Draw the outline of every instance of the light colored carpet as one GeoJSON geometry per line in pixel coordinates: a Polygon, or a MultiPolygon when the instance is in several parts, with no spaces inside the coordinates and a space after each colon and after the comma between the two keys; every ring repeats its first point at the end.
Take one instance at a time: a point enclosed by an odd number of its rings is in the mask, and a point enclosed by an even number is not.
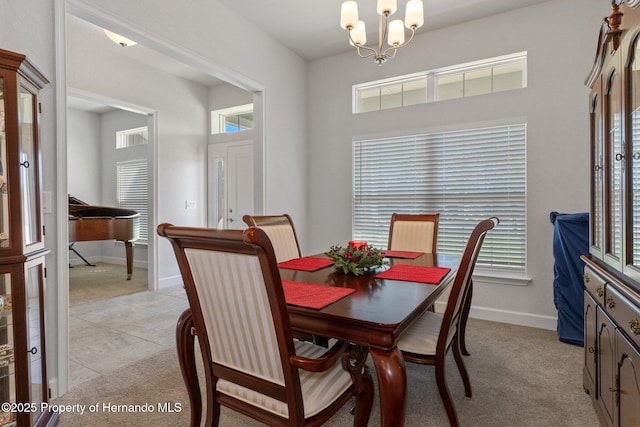
{"type": "Polygon", "coordinates": [[[147,290],[147,269],[143,268],[134,268],[131,280],[126,280],[127,273],[126,266],[103,263],[96,263],[95,267],[84,265],[76,265],[69,269],[69,302],[72,306],[78,304],[91,301],[100,300],[147,290]]]}
{"type": "MultiPolygon", "coordinates": [[[[584,393],[582,385],[583,348],[559,342],[556,332],[470,319],[468,330],[468,346],[471,356],[465,358],[473,390],[473,399],[466,398],[453,358],[449,356],[447,376],[449,387],[456,405],[461,426],[486,427],[514,426],[521,427],[559,426],[568,427],[599,426],[599,420],[588,395],[584,393]]],[[[120,369],[109,375],[82,384],[54,402],[56,404],[97,404],[99,409],[91,414],[64,413],[61,417],[61,426],[188,426],[189,408],[185,387],[182,381],[175,350],[168,350],[120,369]],[[124,405],[149,405],[154,412],[106,412],[103,404],[124,405]],[[158,405],[166,404],[180,406],[181,410],[173,413],[159,412],[158,405]]],[[[435,383],[433,367],[407,364],[408,390],[407,426],[449,426],[435,383]]],[[[220,425],[233,427],[259,425],[252,420],[223,408],[220,425]]],[[[353,424],[348,405],[328,422],[327,426],[348,426],[353,424]]],[[[377,395],[369,425],[376,426],[380,424],[377,395]]],[[[373,365],[369,363],[370,368],[375,377],[373,365]]]]}

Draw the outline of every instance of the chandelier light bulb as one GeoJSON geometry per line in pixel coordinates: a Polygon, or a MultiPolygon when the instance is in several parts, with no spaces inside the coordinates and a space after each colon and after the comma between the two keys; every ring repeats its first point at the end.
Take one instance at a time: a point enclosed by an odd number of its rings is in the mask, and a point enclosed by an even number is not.
{"type": "Polygon", "coordinates": [[[341,27],[344,29],[354,28],[358,23],[358,7],[356,1],[346,1],[342,3],[341,12],[341,27]]]}
{"type": "Polygon", "coordinates": [[[405,40],[404,29],[404,25],[403,20],[397,19],[390,22],[389,25],[388,41],[387,42],[390,46],[394,46],[403,44],[405,40]]]}
{"type": "Polygon", "coordinates": [[[386,14],[391,15],[396,12],[397,8],[397,0],[378,0],[377,5],[377,13],[380,15],[384,15],[386,14]]]}
{"type": "Polygon", "coordinates": [[[366,39],[366,29],[364,21],[358,21],[357,25],[353,29],[350,33],[350,43],[352,46],[361,45],[365,45],[367,40],[366,39]]]}
{"type": "Polygon", "coordinates": [[[420,28],[424,23],[424,18],[423,5],[422,0],[410,0],[407,4],[406,8],[405,21],[405,26],[408,28],[420,28]]]}

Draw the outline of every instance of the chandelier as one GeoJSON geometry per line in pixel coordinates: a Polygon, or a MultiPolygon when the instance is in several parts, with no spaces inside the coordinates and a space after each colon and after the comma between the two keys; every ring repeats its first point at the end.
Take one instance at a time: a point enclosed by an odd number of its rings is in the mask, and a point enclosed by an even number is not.
{"type": "Polygon", "coordinates": [[[381,66],[388,59],[394,58],[398,49],[410,43],[417,29],[423,25],[424,21],[423,5],[422,0],[411,0],[407,2],[404,22],[400,19],[389,21],[389,16],[397,11],[397,0],[377,0],[377,12],[379,16],[379,33],[377,49],[366,45],[366,35],[365,22],[358,20],[358,7],[356,1],[344,1],[341,8],[341,27],[349,31],[349,43],[355,47],[359,56],[365,58],[373,56],[374,62],[381,66]],[[405,32],[403,27],[407,27],[412,32],[409,38],[405,43],[405,32]],[[387,43],[388,47],[384,48],[387,43]]]}

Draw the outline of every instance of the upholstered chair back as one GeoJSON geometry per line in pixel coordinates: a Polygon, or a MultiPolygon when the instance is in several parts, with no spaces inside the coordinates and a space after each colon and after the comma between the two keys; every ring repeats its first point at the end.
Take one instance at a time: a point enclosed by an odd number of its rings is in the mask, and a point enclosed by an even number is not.
{"type": "Polygon", "coordinates": [[[388,249],[402,251],[412,251],[428,253],[432,253],[436,252],[439,214],[393,214],[391,219],[390,228],[388,249]]]}
{"type": "Polygon", "coordinates": [[[285,213],[284,215],[268,216],[258,216],[246,215],[242,218],[248,226],[252,226],[260,228],[266,232],[273,246],[277,262],[281,262],[301,257],[298,241],[291,217],[285,213]]]}

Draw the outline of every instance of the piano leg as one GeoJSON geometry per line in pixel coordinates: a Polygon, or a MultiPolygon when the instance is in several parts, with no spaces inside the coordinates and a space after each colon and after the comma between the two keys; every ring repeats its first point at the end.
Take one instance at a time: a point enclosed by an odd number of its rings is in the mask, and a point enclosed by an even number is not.
{"type": "Polygon", "coordinates": [[[127,280],[131,280],[132,275],[133,261],[133,242],[129,241],[127,241],[123,243],[125,243],[126,251],[126,256],[127,276],[127,280]]]}
{"type": "Polygon", "coordinates": [[[95,267],[96,265],[91,263],[86,259],[73,247],[75,243],[76,242],[73,242],[69,244],[69,250],[73,251],[73,252],[83,260],[87,266],[90,266],[95,267]]]}

